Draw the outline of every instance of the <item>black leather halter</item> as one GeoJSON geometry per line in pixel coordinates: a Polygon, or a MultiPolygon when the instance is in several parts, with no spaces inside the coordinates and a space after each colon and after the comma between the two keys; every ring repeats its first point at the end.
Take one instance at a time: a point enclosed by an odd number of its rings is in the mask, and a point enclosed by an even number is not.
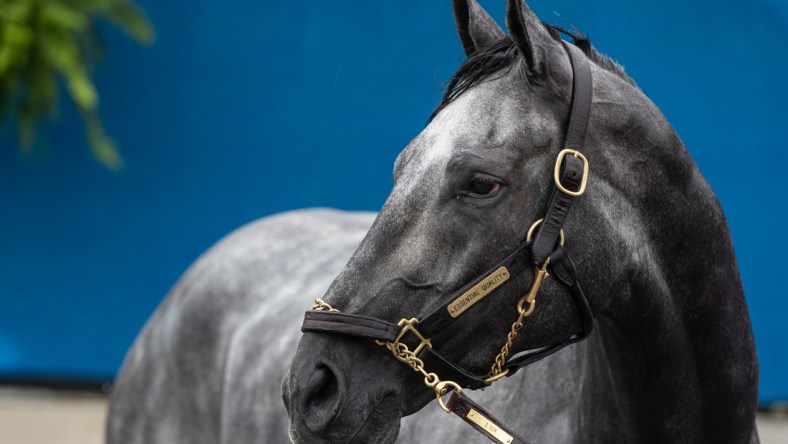
{"type": "MultiPolygon", "coordinates": [[[[420,320],[402,321],[398,324],[364,315],[318,310],[307,311],[301,328],[302,332],[340,334],[389,343],[405,343],[423,363],[423,368],[464,388],[476,389],[485,387],[502,376],[510,376],[521,368],[550,355],[568,345],[585,339],[593,330],[594,318],[586,297],[578,281],[575,266],[562,244],[562,229],[574,199],[583,193],[588,176],[588,162],[580,152],[584,146],[591,106],[592,80],[588,59],[579,48],[561,41],[569,56],[573,72],[573,87],[571,108],[564,149],[559,153],[554,173],[554,181],[543,220],[536,230],[536,234],[520,245],[509,255],[453,293],[428,315],[420,320]],[[484,299],[503,298],[513,305],[526,292],[521,288],[509,288],[515,277],[527,269],[540,269],[557,279],[572,296],[580,316],[581,324],[577,332],[559,342],[538,350],[516,354],[506,360],[500,375],[494,378],[476,375],[445,358],[429,344],[429,340],[463,316],[471,316],[475,303],[484,303],[484,299]],[[485,287],[493,289],[473,300],[472,290],[485,287]],[[464,300],[469,307],[462,308],[464,300]]],[[[471,421],[457,411],[482,410],[465,397],[453,398],[449,402],[449,408],[494,441],[499,442],[485,427],[471,421]]],[[[500,423],[492,423],[509,432],[516,444],[526,442],[500,423]]],[[[533,287],[538,291],[538,283],[535,276],[533,287]]]]}

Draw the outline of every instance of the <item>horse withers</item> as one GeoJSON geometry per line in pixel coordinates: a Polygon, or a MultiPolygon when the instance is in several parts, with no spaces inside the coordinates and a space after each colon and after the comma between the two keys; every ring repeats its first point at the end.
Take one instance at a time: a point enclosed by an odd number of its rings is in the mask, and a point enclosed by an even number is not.
{"type": "Polygon", "coordinates": [[[117,381],[108,419],[108,443],[368,442],[484,442],[485,438],[430,404],[436,398],[420,372],[391,355],[396,339],[377,341],[337,330],[325,313],[326,331],[308,327],[299,342],[298,326],[313,294],[348,318],[380,320],[381,329],[411,318],[422,321],[456,301],[456,317],[444,315],[427,348],[449,363],[423,369],[444,379],[454,365],[475,380],[488,380],[505,344],[511,347],[503,361],[514,362],[525,353],[560,345],[584,330],[584,313],[565,280],[580,285],[595,320],[589,337],[495,382],[486,391],[467,394],[532,443],[645,442],[758,443],[754,420],[757,397],[757,364],[749,319],[726,222],[719,204],[670,124],[620,67],[593,49],[581,35],[572,49],[518,0],[507,1],[507,36],[474,0],[453,1],[460,40],[468,58],[454,76],[444,98],[427,127],[402,151],[395,165],[395,186],[377,217],[321,211],[292,213],[265,220],[236,232],[203,256],[180,281],[139,336],[117,381]],[[582,153],[588,165],[586,192],[566,205],[559,185],[575,156],[557,156],[566,147],[578,76],[569,53],[578,49],[590,72],[591,95],[582,153]],[[510,342],[506,340],[518,320],[517,302],[537,286],[532,309],[510,342]],[[533,244],[546,237],[551,261],[536,258],[533,244]],[[524,242],[529,227],[547,215],[531,242],[524,242]],[[520,253],[530,267],[505,259],[520,253]],[[502,262],[508,274],[492,280],[502,262]]]}

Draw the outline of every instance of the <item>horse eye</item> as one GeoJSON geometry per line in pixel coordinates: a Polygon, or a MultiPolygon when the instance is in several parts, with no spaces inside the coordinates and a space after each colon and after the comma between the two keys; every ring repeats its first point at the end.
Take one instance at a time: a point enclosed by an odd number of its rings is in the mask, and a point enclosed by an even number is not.
{"type": "Polygon", "coordinates": [[[470,183],[467,189],[468,194],[480,196],[491,196],[498,192],[500,188],[500,182],[492,178],[486,177],[475,177],[470,183]]]}

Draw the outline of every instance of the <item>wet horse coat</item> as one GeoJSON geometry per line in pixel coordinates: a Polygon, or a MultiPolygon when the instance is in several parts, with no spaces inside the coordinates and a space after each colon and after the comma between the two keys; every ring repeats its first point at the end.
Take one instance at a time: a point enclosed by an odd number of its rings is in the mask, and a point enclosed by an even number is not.
{"type": "MultiPolygon", "coordinates": [[[[420,410],[432,397],[414,374],[373,343],[305,333],[287,375],[284,371],[298,341],[301,315],[311,299],[325,292],[325,300],[345,311],[389,319],[424,315],[432,304],[518,244],[528,226],[543,210],[555,155],[561,146],[571,90],[568,60],[553,36],[519,2],[510,0],[507,15],[510,40],[475,2],[454,2],[460,37],[470,58],[433,120],[398,158],[393,192],[373,223],[370,215],[302,211],[265,220],[232,234],[206,254],[185,275],[152,318],[128,356],[113,396],[108,425],[108,442],[287,442],[287,429],[296,442],[392,442],[428,442],[438,438],[458,442],[483,441],[433,407],[420,410]],[[279,402],[279,382],[283,379],[284,407],[279,402]],[[420,411],[401,423],[401,416],[420,411]]],[[[570,347],[473,396],[532,442],[758,442],[754,428],[757,370],[748,316],[725,219],[716,200],[672,128],[653,104],[608,60],[586,47],[595,83],[587,153],[592,167],[587,195],[578,203],[566,225],[567,239],[597,319],[597,330],[587,342],[570,347]]],[[[513,307],[494,304],[468,312],[468,324],[433,342],[463,366],[484,374],[512,320],[513,307]]],[[[519,351],[542,346],[576,328],[577,314],[559,286],[548,281],[517,345],[519,351]]]]}

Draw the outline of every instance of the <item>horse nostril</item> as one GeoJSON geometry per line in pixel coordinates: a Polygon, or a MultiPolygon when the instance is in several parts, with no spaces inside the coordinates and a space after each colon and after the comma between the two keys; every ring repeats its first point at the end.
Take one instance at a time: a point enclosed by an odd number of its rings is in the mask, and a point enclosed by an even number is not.
{"type": "Polygon", "coordinates": [[[336,374],[327,366],[322,364],[317,366],[310,376],[307,388],[305,391],[303,401],[303,411],[308,413],[305,418],[308,427],[314,430],[317,429],[325,428],[336,415],[340,409],[342,396],[340,381],[336,374]]]}
{"type": "Polygon", "coordinates": [[[336,398],[338,390],[338,383],[332,371],[324,366],[320,366],[315,371],[311,379],[312,383],[312,388],[311,392],[308,396],[310,403],[310,407],[320,409],[324,407],[336,398]]]}

